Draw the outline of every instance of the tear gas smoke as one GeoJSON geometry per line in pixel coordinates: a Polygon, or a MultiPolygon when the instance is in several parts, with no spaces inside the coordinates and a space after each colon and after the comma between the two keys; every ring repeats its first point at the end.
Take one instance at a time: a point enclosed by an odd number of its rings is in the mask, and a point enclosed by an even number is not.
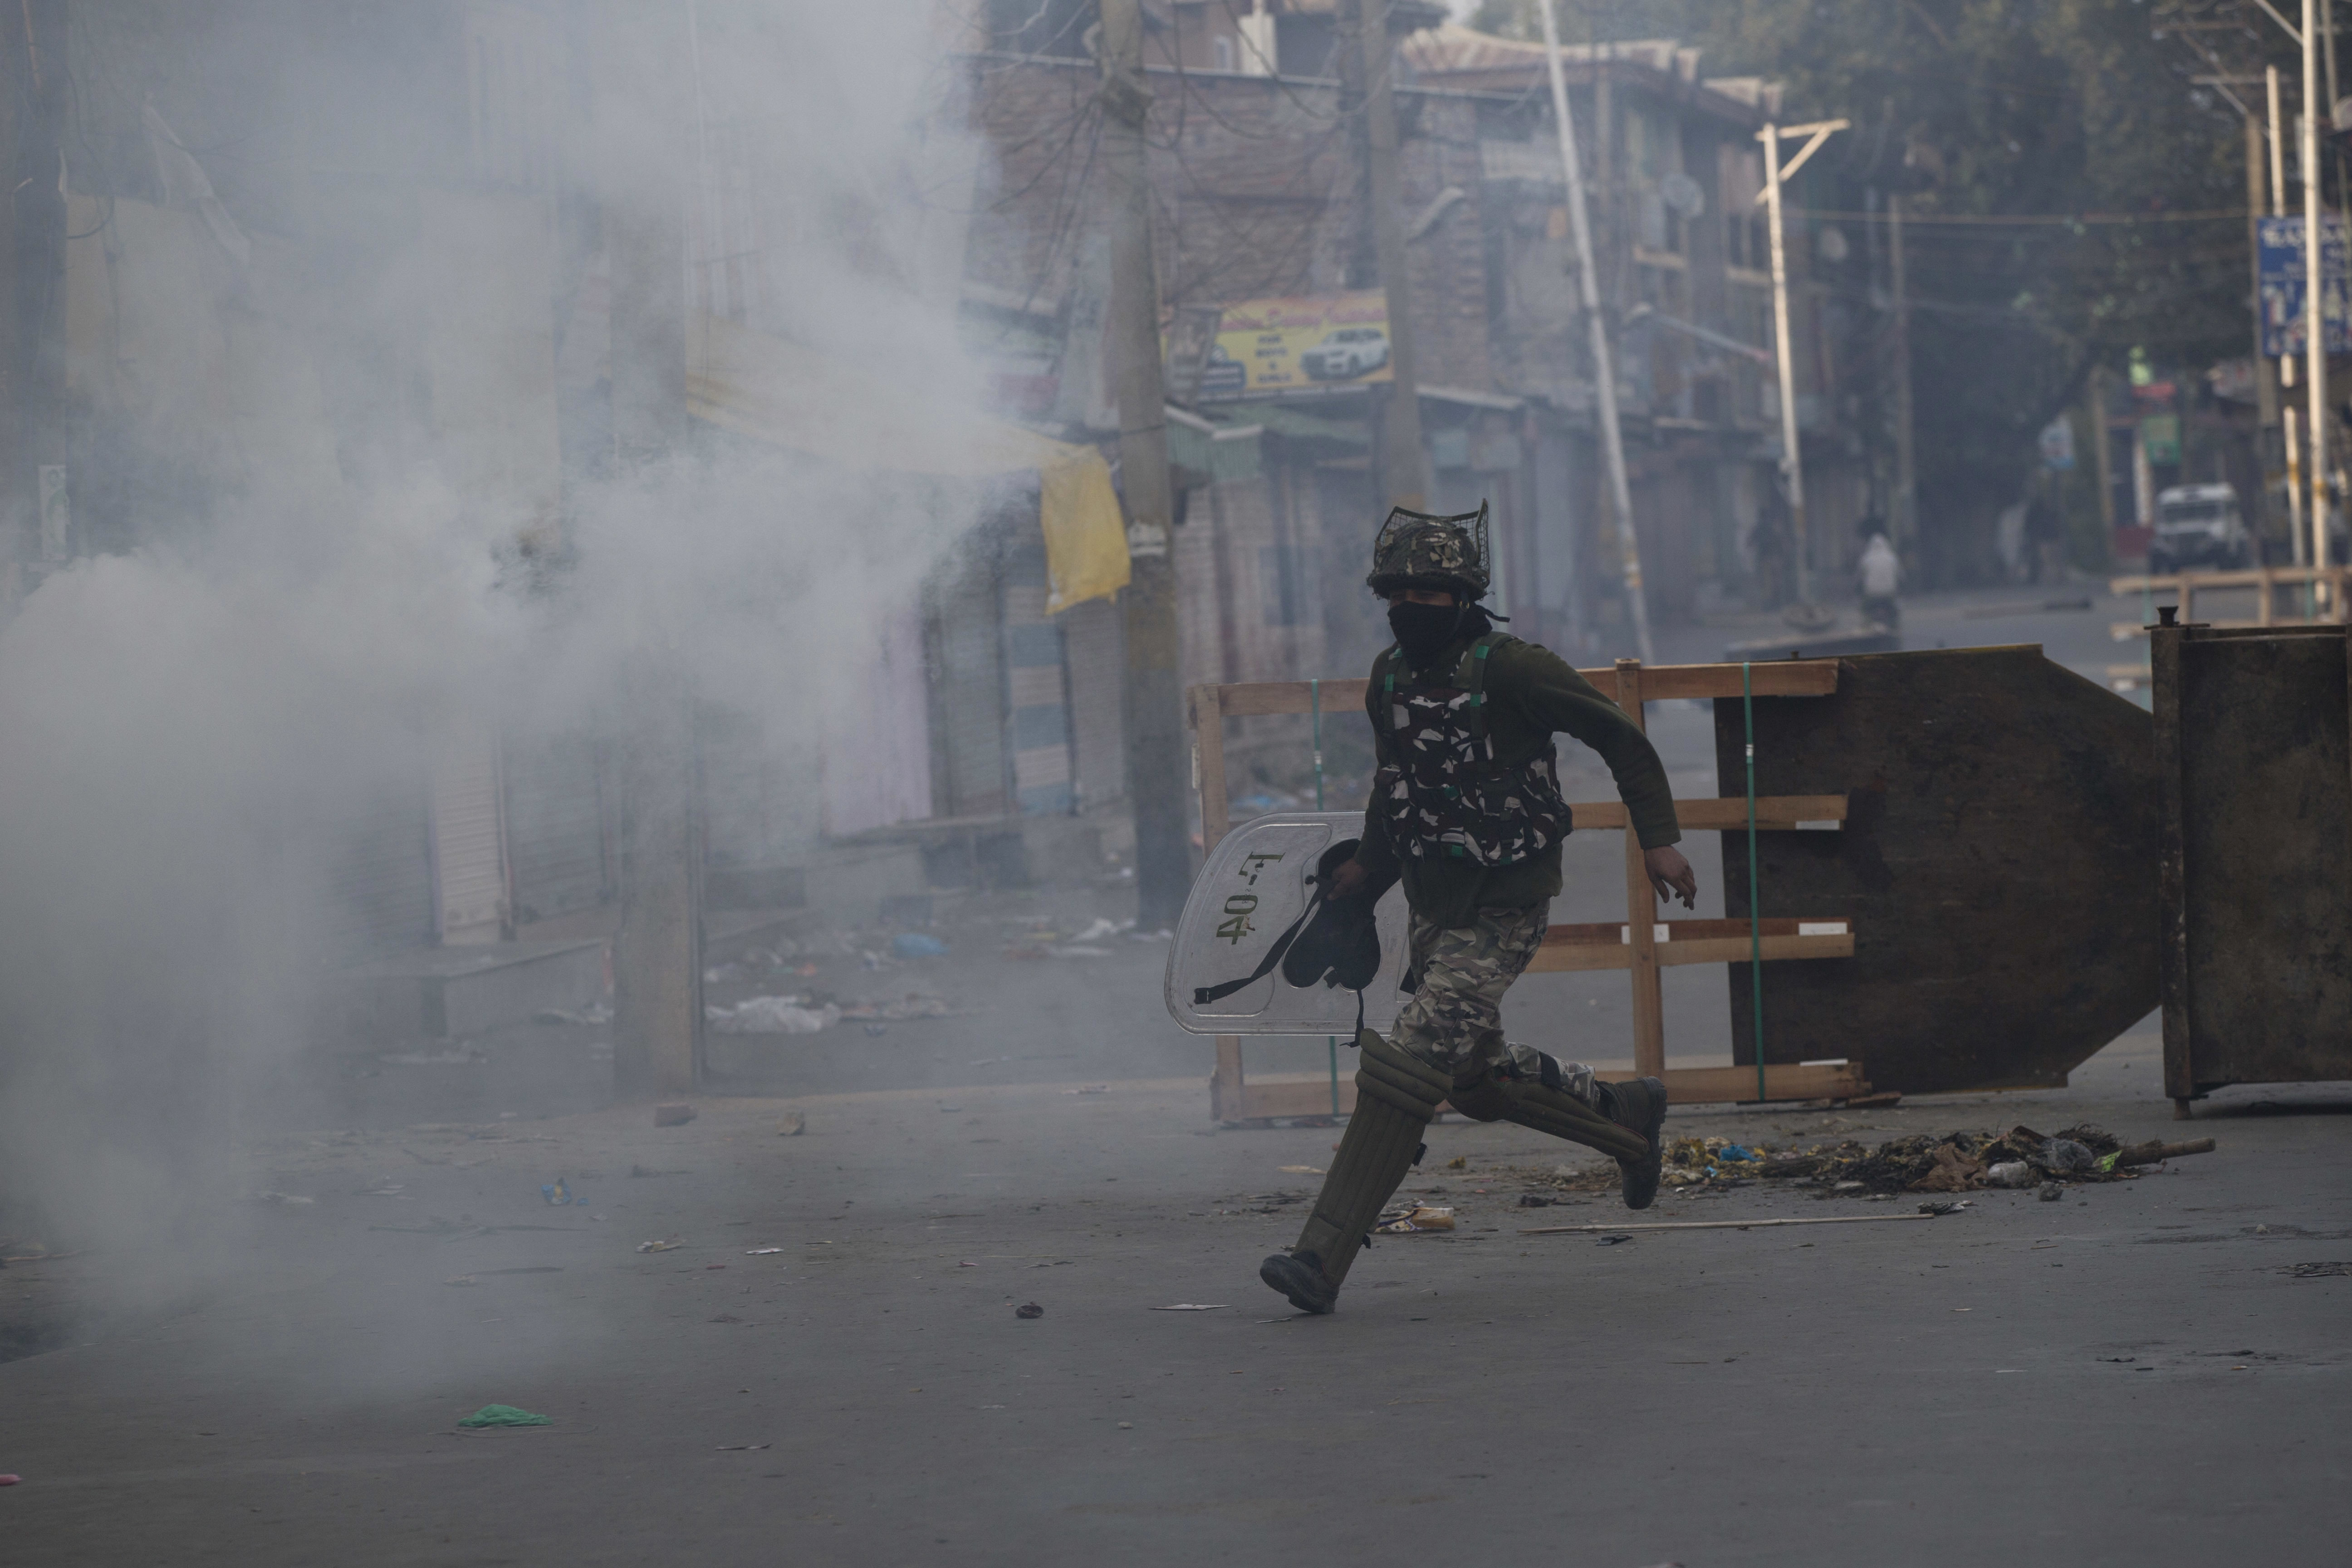
{"type": "Polygon", "coordinates": [[[976,150],[961,134],[953,35],[920,0],[852,6],[713,0],[663,6],[362,8],[177,7],[103,0],[77,7],[75,70],[86,142],[68,158],[70,395],[92,441],[77,491],[120,496],[120,536],[39,581],[0,637],[0,1230],[150,1251],[163,1289],[234,1239],[237,1135],[284,1115],[302,1063],[318,1053],[336,964],[338,835],[414,784],[439,736],[492,722],[531,732],[626,729],[625,666],[648,655],[671,662],[699,698],[751,715],[786,773],[814,786],[821,736],[889,616],[909,611],[921,577],[1000,496],[991,484],[872,473],[698,426],[654,456],[595,427],[600,395],[623,420],[628,386],[677,374],[628,303],[619,234],[686,230],[681,320],[709,312],[905,394],[888,412],[914,441],[950,449],[970,437],[979,383],[956,349],[955,288],[976,150]],[[415,69],[463,44],[473,101],[436,96],[415,69]]]}

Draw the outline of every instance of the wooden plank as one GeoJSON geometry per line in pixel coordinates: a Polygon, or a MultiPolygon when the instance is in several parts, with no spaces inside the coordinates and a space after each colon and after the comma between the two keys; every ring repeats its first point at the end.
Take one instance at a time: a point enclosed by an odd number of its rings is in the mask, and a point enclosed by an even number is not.
{"type": "Polygon", "coordinates": [[[1201,684],[1189,691],[1188,714],[1194,736],[1193,756],[1202,818],[1203,852],[1214,847],[1231,828],[1223,751],[1223,694],[1231,689],[1201,684]]]}
{"type": "MultiPolygon", "coordinates": [[[[1871,1091],[1863,1064],[1851,1063],[1811,1067],[1791,1064],[1767,1064],[1765,1078],[1765,1101],[1854,1098],[1871,1091]]],[[[1660,1074],[1667,1085],[1670,1104],[1757,1102],[1757,1076],[1753,1066],[1669,1069],[1660,1074]]],[[[1604,1070],[1596,1075],[1612,1082],[1643,1075],[1635,1072],[1604,1070]]]]}
{"type": "Polygon", "coordinates": [[[2186,587],[2192,592],[2262,585],[2265,584],[2294,584],[2314,582],[2337,583],[2352,574],[2352,569],[2336,565],[2324,566],[2277,566],[2179,573],[2158,575],[2145,574],[2116,576],[2110,580],[2110,592],[2118,596],[2135,593],[2177,591],[2186,587]]]}
{"type": "Polygon", "coordinates": [[[1239,1037],[1215,1036],[1216,1068],[1211,1081],[1213,1120],[1235,1120],[1241,1115],[1240,1107],[1245,1102],[1247,1090],[1239,1037]]]}
{"type": "MultiPolygon", "coordinates": [[[[1642,671],[1641,690],[1644,700],[1739,698],[1742,694],[1743,669],[1747,670],[1756,697],[1808,697],[1833,695],[1839,685],[1839,662],[1833,659],[1775,659],[1749,664],[1726,663],[1646,668],[1642,671]]],[[[1612,671],[1594,670],[1582,672],[1604,691],[1612,689],[1606,679],[1612,671]]]]}
{"type": "Polygon", "coordinates": [[[2181,645],[2184,627],[2161,627],[2151,642],[2152,712],[2160,812],[2158,848],[2159,965],[2165,1092],[2175,1100],[2177,1116],[2186,1120],[2189,1100],[2195,1091],[2189,1011],[2189,972],[2186,946],[2181,734],[2179,730],[2181,645]]]}
{"type": "MultiPolygon", "coordinates": [[[[1791,830],[1801,822],[1844,821],[1849,805],[1845,795],[1759,796],[1757,805],[1759,829],[1791,830]]],[[[1678,825],[1686,831],[1746,829],[1748,805],[1744,798],[1736,798],[1677,800],[1675,805],[1678,825]]],[[[1622,830],[1627,825],[1626,810],[1621,801],[1573,803],[1570,807],[1573,826],[1576,829],[1622,830]]]]}
{"type": "MultiPolygon", "coordinates": [[[[1225,1102],[1234,1109],[1217,1110],[1216,1119],[1225,1121],[1247,1121],[1271,1118],[1327,1117],[1333,1114],[1331,1087],[1328,1077],[1298,1078],[1262,1079],[1250,1083],[1236,1100],[1225,1102]]],[[[1339,1082],[1339,1114],[1351,1113],[1357,1099],[1353,1072],[1342,1072],[1339,1082]]]]}
{"type": "MultiPolygon", "coordinates": [[[[1759,662],[1748,667],[1734,663],[1652,667],[1643,670],[1642,685],[1644,700],[1735,698],[1741,695],[1743,667],[1750,671],[1756,697],[1831,696],[1837,688],[1837,661],[1830,659],[1783,659],[1759,662]]],[[[1310,682],[1301,680],[1193,688],[1218,693],[1219,710],[1223,718],[1308,713],[1314,706],[1310,682]]],[[[1334,678],[1321,681],[1321,701],[1327,713],[1360,710],[1369,681],[1363,678],[1334,678]]],[[[1579,671],[1606,693],[1614,690],[1614,669],[1591,669],[1579,671]]]]}
{"type": "MultiPolygon", "coordinates": [[[[1528,973],[1577,973],[1630,969],[1633,966],[1633,945],[1622,938],[1622,926],[1610,925],[1606,940],[1556,940],[1557,933],[1549,933],[1528,965],[1528,973]]],[[[1656,942],[1654,949],[1658,965],[1666,967],[1714,963],[1745,963],[1752,956],[1745,921],[1667,922],[1670,931],[1680,925],[1720,926],[1738,930],[1656,942]]],[[[1840,934],[1806,935],[1768,932],[1761,940],[1762,957],[1768,962],[1853,957],[1855,941],[1851,930],[1840,934]]],[[[1794,921],[1766,921],[1794,926],[1794,921]]]]}
{"type": "MultiPolygon", "coordinates": [[[[1624,841],[1633,1003],[1633,1047],[1638,1072],[1655,1075],[1664,1071],[1663,1004],[1654,916],[1657,896],[1651,882],[1638,835],[1628,830],[1624,841]]],[[[1643,667],[1637,659],[1619,659],[1614,668],[1616,700],[1638,728],[1645,729],[1645,688],[1643,667]]]]}

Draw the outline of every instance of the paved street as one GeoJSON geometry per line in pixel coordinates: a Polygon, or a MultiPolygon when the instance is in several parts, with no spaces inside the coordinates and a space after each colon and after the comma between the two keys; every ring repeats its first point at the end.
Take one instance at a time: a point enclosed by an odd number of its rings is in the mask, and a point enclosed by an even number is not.
{"type": "MultiPolygon", "coordinates": [[[[8,1563],[566,1564],[1449,1562],[1723,1565],[2051,1560],[2079,1564],[2333,1560],[2352,1520],[2341,1429],[2352,1278],[2292,1270],[2352,1258],[2351,1095],[2341,1087],[2221,1091],[2184,1128],[2160,1096],[2153,1021],[2098,1055],[2063,1092],[1916,1100],[1892,1110],[1676,1110],[1668,1132],[1773,1145],[2095,1121],[2126,1141],[2211,1134],[2218,1151],[2044,1205],[2032,1193],[1985,1192],[1962,1214],[1896,1223],[1917,1205],[1759,1184],[1708,1197],[1665,1197],[1639,1221],[1864,1215],[1888,1223],[1529,1237],[1522,1226],[1627,1220],[1612,1193],[1518,1207],[1574,1150],[1509,1127],[1440,1122],[1407,1194],[1456,1208],[1456,1232],[1386,1239],[1359,1264],[1334,1318],[1299,1319],[1255,1279],[1257,1258],[1291,1240],[1338,1134],[1332,1128],[1213,1131],[1207,1120],[1207,1045],[1173,1032],[1158,1005],[1160,945],[1118,938],[1109,957],[1024,963],[998,957],[978,910],[952,958],[867,978],[957,997],[965,1016],[760,1041],[776,1098],[702,1095],[691,1124],[657,1130],[645,1105],[607,1106],[593,1039],[560,1026],[501,1036],[481,1061],[325,1074],[243,1151],[174,1246],[90,1252],[0,1272],[0,1319],[25,1353],[0,1370],[0,1537],[8,1563]],[[550,1416],[548,1427],[464,1432],[457,1418],[494,1402],[550,1416]],[[551,1208],[540,1189],[562,1177],[585,1203],[551,1208]]],[[[1566,1044],[1622,1037],[1603,976],[1556,976],[1513,994],[1517,1033],[1566,1044]]],[[[1669,994],[1676,1059],[1722,1049],[1721,980],[1669,994]]],[[[1662,721],[1678,781],[1704,758],[1702,712],[1662,721]]],[[[1096,890],[1062,889],[987,918],[1111,910],[1096,890]]],[[[2110,658],[2097,615],[2074,617],[2085,663],[2110,658]]],[[[1319,1065],[1319,1039],[1265,1054],[1274,1066],[1319,1065]]]]}

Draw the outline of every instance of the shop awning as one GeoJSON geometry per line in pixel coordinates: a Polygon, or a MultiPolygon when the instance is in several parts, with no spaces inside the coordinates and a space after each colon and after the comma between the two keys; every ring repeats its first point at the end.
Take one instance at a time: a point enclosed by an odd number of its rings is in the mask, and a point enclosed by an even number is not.
{"type": "Polygon", "coordinates": [[[870,372],[722,319],[701,314],[689,327],[687,394],[693,416],[742,436],[807,453],[855,468],[974,478],[1028,470],[1039,474],[1041,522],[1050,582],[1047,609],[1054,612],[1115,593],[1130,580],[1124,520],[1107,462],[1094,447],[1057,442],[941,398],[918,380],[887,382],[870,372]]]}

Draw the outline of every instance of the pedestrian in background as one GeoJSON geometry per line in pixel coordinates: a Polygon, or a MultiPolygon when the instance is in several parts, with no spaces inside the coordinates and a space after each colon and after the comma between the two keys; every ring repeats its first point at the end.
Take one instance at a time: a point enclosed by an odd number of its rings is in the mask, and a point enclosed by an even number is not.
{"type": "Polygon", "coordinates": [[[1899,629],[1899,607],[1897,597],[1900,581],[1900,561],[1883,530],[1874,530],[1863,552],[1859,566],[1862,614],[1864,623],[1891,630],[1899,629]]]}

